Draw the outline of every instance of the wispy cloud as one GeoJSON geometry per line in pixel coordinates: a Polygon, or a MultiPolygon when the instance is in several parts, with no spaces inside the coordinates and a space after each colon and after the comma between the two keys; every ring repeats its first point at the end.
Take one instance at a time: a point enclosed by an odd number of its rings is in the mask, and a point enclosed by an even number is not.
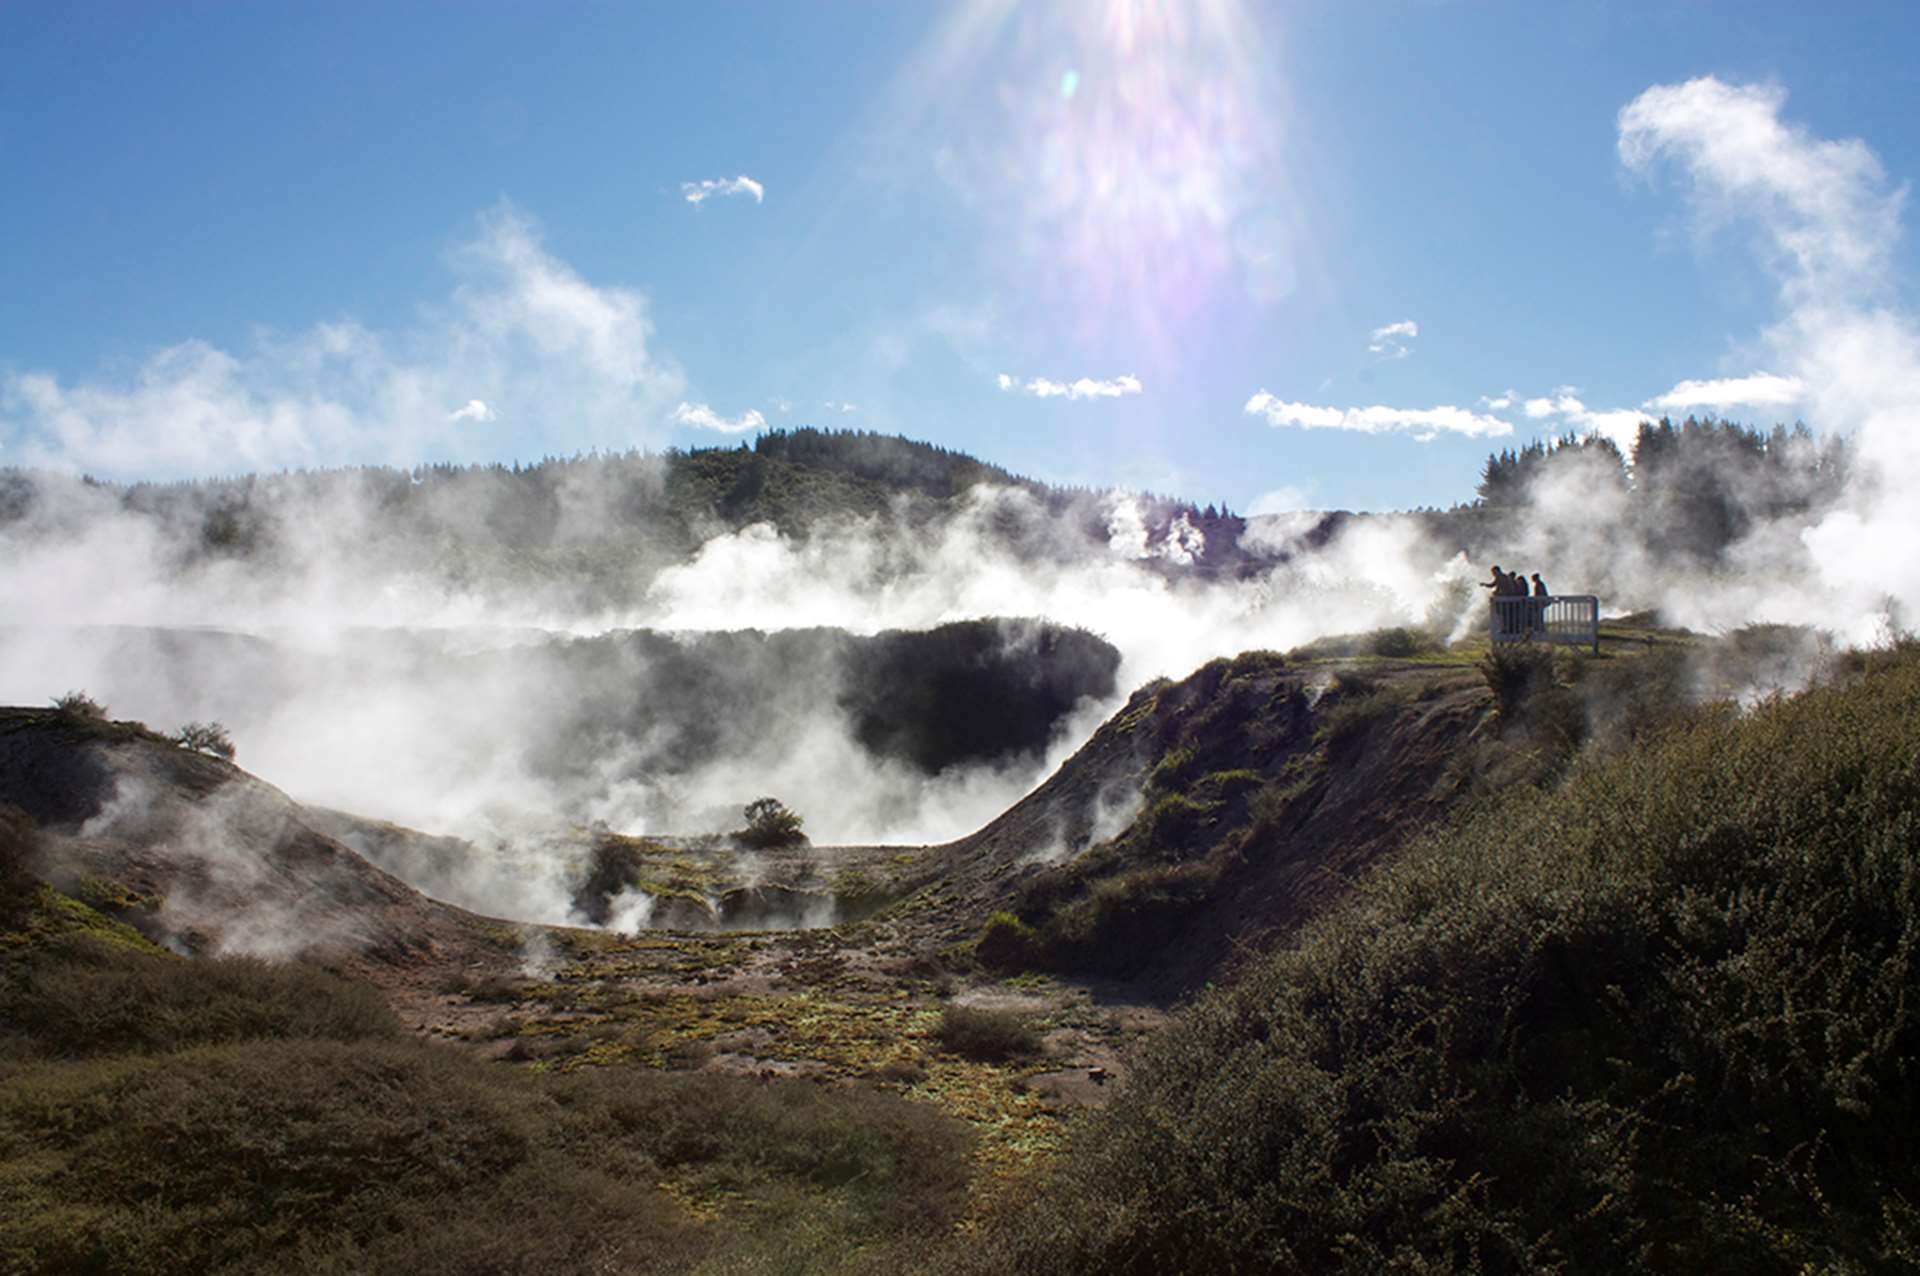
{"type": "Polygon", "coordinates": [[[841,414],[849,414],[858,410],[858,405],[851,402],[829,400],[821,403],[824,410],[837,412],[841,414]]]}
{"type": "Polygon", "coordinates": [[[1419,327],[1416,321],[1407,319],[1377,327],[1370,332],[1368,351],[1385,359],[1404,359],[1413,353],[1411,341],[1419,335],[1419,327]]]}
{"type": "Polygon", "coordinates": [[[1098,380],[1082,377],[1067,383],[1037,376],[1022,383],[1007,373],[1000,373],[995,380],[1002,391],[1019,391],[1038,398],[1065,398],[1071,400],[1111,398],[1140,394],[1143,388],[1138,376],[1126,374],[1107,380],[1098,380]]]}
{"type": "Polygon", "coordinates": [[[764,185],[748,176],[743,174],[733,178],[708,179],[695,182],[684,182],[681,186],[683,196],[688,203],[698,206],[709,198],[742,195],[750,195],[756,204],[764,203],[764,185]]]}
{"type": "Polygon", "coordinates": [[[1665,393],[1647,401],[1647,408],[1667,410],[1686,410],[1698,408],[1759,407],[1778,407],[1800,402],[1807,391],[1801,378],[1767,373],[1757,373],[1745,377],[1682,381],[1665,393]]]}
{"type": "Polygon", "coordinates": [[[1306,429],[1337,429],[1371,434],[1409,432],[1419,441],[1430,441],[1445,432],[1472,437],[1498,437],[1512,434],[1513,426],[1503,419],[1451,405],[1420,409],[1408,409],[1379,406],[1344,408],[1282,401],[1263,389],[1248,400],[1243,410],[1248,414],[1262,417],[1273,427],[1291,426],[1306,429]]]}
{"type": "Polygon", "coordinates": [[[532,219],[505,202],[480,217],[474,234],[448,256],[457,281],[449,299],[423,311],[430,318],[409,329],[376,330],[351,321],[328,322],[294,333],[263,331],[238,351],[191,339],[155,351],[125,377],[65,380],[41,371],[0,374],[0,434],[14,463],[83,470],[111,477],[156,477],[360,462],[410,464],[435,453],[458,456],[467,448],[458,426],[503,415],[518,422],[565,422],[565,438],[528,438],[526,447],[642,443],[631,430],[634,419],[657,419],[659,403],[680,392],[680,372],[650,348],[652,329],[645,297],[630,289],[592,284],[547,250],[532,219]]]}
{"type": "Polygon", "coordinates": [[[1872,295],[1885,289],[1890,248],[1897,241],[1904,190],[1887,191],[1884,171],[1871,149],[1858,139],[1823,141],[1780,119],[1786,91],[1776,86],[1740,86],[1707,77],[1649,89],[1619,112],[1618,154],[1627,168],[1647,172],[1660,161],[1673,161],[1690,182],[1690,195],[1710,228],[1737,216],[1758,218],[1764,230],[1763,246],[1792,301],[1843,290],[1872,295]]]}
{"type": "Polygon", "coordinates": [[[731,420],[718,414],[706,404],[681,402],[670,415],[669,419],[675,424],[730,434],[742,433],[763,428],[766,420],[758,410],[750,409],[737,418],[731,420]]]}

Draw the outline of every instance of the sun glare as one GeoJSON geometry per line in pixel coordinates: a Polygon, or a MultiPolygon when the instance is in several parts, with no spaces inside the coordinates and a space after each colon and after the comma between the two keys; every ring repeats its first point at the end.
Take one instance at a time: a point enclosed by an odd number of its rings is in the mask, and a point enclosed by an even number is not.
{"type": "Polygon", "coordinates": [[[1019,255],[1011,265],[1043,288],[1046,299],[1092,344],[1116,343],[1170,360],[1179,346],[1205,336],[1206,321],[1225,303],[1272,304],[1293,290],[1297,219],[1278,203],[1286,157],[1284,111],[1277,70],[1239,0],[1121,0],[1117,3],[1009,7],[1001,0],[975,0],[941,28],[910,72],[924,113],[957,139],[966,180],[1010,221],[1005,234],[1019,255]]]}

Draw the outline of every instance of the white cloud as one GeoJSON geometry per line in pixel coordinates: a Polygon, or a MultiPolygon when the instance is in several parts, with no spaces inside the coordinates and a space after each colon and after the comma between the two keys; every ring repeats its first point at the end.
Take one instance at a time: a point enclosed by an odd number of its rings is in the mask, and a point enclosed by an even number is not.
{"type": "Polygon", "coordinates": [[[852,413],[858,410],[858,405],[850,402],[836,401],[829,400],[822,403],[822,408],[829,411],[835,411],[842,414],[852,413]]]}
{"type": "Polygon", "coordinates": [[[763,428],[765,424],[764,416],[757,410],[749,409],[738,418],[730,420],[719,415],[707,405],[682,402],[674,409],[669,418],[675,424],[710,430],[728,434],[742,433],[763,428]]]}
{"type": "Polygon", "coordinates": [[[1626,452],[1630,452],[1642,421],[1647,419],[1647,413],[1640,409],[1616,409],[1596,410],[1588,407],[1578,396],[1574,386],[1560,386],[1550,395],[1522,399],[1515,391],[1509,390],[1496,399],[1482,399],[1483,403],[1498,410],[1518,403],[1523,414],[1531,421],[1554,419],[1571,431],[1601,434],[1626,452]]]}
{"type": "Polygon", "coordinates": [[[1512,424],[1498,418],[1450,405],[1421,409],[1405,409],[1380,406],[1341,408],[1286,402],[1263,390],[1249,398],[1243,410],[1248,414],[1262,416],[1273,427],[1292,426],[1308,429],[1339,429],[1372,434],[1402,431],[1413,432],[1418,441],[1430,441],[1441,433],[1455,433],[1471,437],[1496,437],[1512,434],[1512,424]]]}
{"type": "Polygon", "coordinates": [[[1508,389],[1499,396],[1491,397],[1482,396],[1479,403],[1491,411],[1504,411],[1509,410],[1514,406],[1518,399],[1517,393],[1512,389],[1508,389]]]}
{"type": "Polygon", "coordinates": [[[995,378],[999,388],[1005,391],[1018,390],[1037,398],[1065,398],[1072,400],[1111,398],[1141,394],[1143,387],[1137,376],[1126,374],[1107,380],[1098,380],[1082,377],[1070,382],[1063,382],[1041,377],[1032,378],[1021,384],[1008,374],[1002,373],[995,378]]]}
{"type": "Polygon", "coordinates": [[[1837,289],[1869,295],[1883,290],[1890,250],[1898,235],[1904,190],[1885,191],[1885,173],[1871,150],[1860,140],[1823,141],[1779,119],[1786,92],[1777,86],[1731,86],[1711,76],[1684,83],[1652,87],[1622,109],[1618,118],[1618,154],[1627,168],[1644,172],[1662,160],[1674,161],[1689,179],[1696,206],[1710,226],[1735,216],[1759,219],[1765,248],[1792,301],[1837,289]]]}
{"type": "Polygon", "coordinates": [[[764,202],[764,185],[744,174],[733,178],[709,179],[696,182],[686,182],[681,185],[683,196],[688,203],[698,206],[708,199],[718,196],[750,195],[756,204],[764,202]]]}
{"type": "Polygon", "coordinates": [[[1667,392],[1647,401],[1647,408],[1670,410],[1686,410],[1703,407],[1724,408],[1736,406],[1775,407],[1798,403],[1806,393],[1805,383],[1799,378],[1768,373],[1756,373],[1745,377],[1704,380],[1683,380],[1667,392]]]}
{"type": "Polygon", "coordinates": [[[1416,321],[1408,319],[1387,324],[1372,330],[1369,339],[1368,351],[1388,359],[1404,359],[1412,353],[1411,341],[1419,335],[1419,327],[1416,321]]]}
{"type": "Polygon", "coordinates": [[[476,233],[448,257],[457,280],[451,296],[410,329],[376,330],[351,321],[324,323],[293,333],[262,332],[237,351],[192,338],[153,352],[128,375],[66,382],[44,370],[0,375],[0,432],[15,463],[87,471],[111,477],[149,478],[363,462],[409,465],[433,453],[458,456],[468,446],[457,426],[502,415],[516,421],[554,421],[564,436],[523,440],[529,449],[633,444],[632,420],[649,418],[681,385],[678,369],[653,353],[646,299],[634,290],[591,284],[545,249],[533,221],[504,202],[478,219],[476,233]]]}

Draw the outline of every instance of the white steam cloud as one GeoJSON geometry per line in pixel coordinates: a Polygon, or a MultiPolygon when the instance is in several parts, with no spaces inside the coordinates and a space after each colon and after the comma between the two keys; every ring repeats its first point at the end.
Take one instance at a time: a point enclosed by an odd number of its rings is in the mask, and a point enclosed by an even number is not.
{"type": "Polygon", "coordinates": [[[1778,87],[1734,85],[1709,77],[1648,89],[1619,113],[1619,157],[1628,170],[1649,175],[1674,174],[1687,192],[1701,233],[1746,227],[1777,285],[1781,315],[1761,336],[1782,381],[1792,381],[1811,420],[1853,436],[1855,474],[1844,500],[1790,547],[1767,534],[1752,538],[1750,577],[1760,592],[1741,619],[1801,620],[1833,627],[1854,638],[1867,637],[1889,601],[1909,611],[1920,602],[1920,326],[1890,292],[1892,251],[1900,235],[1906,188],[1891,186],[1877,157],[1860,139],[1824,140],[1781,118],[1786,96],[1778,87]],[[1784,548],[1805,551],[1812,571],[1781,576],[1768,554],[1784,548]]]}
{"type": "MultiPolygon", "coordinates": [[[[1032,787],[1115,706],[1089,702],[1055,740],[1048,756],[1007,768],[961,767],[929,778],[860,748],[829,688],[799,688],[778,706],[779,727],[758,744],[666,780],[641,774],[626,746],[609,741],[595,773],[561,784],[528,761],[524,742],[547,735],[571,697],[621,694],[620,684],[548,685],[486,652],[635,628],[687,632],[829,626],[866,634],[992,616],[1039,616],[1099,633],[1122,651],[1117,697],[1156,675],[1181,675],[1210,657],[1254,647],[1288,648],[1330,631],[1419,622],[1470,569],[1435,557],[1414,520],[1392,518],[1355,525],[1310,552],[1302,529],[1256,520],[1252,543],[1275,558],[1238,578],[1180,573],[1208,550],[1205,532],[1184,514],[1156,521],[1141,498],[1116,493],[1098,499],[1108,544],[1049,557],[1028,547],[1060,535],[1042,499],[1020,488],[975,488],[950,516],[930,522],[907,503],[885,516],[829,521],[796,538],[761,523],[710,534],[691,556],[634,579],[631,595],[589,607],[551,582],[452,578],[391,569],[375,490],[364,506],[339,495],[309,512],[294,506],[283,523],[292,540],[270,565],[218,562],[188,573],[179,569],[180,549],[100,491],[73,485],[76,508],[43,514],[75,534],[26,539],[0,565],[0,587],[36,619],[35,627],[0,631],[0,701],[36,703],[81,686],[122,714],[164,726],[219,717],[233,730],[243,764],[305,801],[477,839],[503,856],[527,853],[529,830],[602,820],[618,830],[658,831],[673,812],[732,810],[748,798],[772,792],[803,813],[816,842],[940,841],[976,829],[1032,787]],[[306,654],[302,677],[272,691],[266,711],[221,704],[217,669],[191,675],[132,657],[112,627],[76,633],[69,625],[198,627],[262,635],[306,654]],[[403,633],[373,644],[362,629],[439,632],[430,648],[403,633]],[[431,657],[439,649],[475,653],[456,665],[431,657]]],[[[612,482],[561,493],[583,553],[598,529],[630,515],[633,488],[612,482]]],[[[525,917],[524,872],[501,872],[496,909],[525,917]]]]}

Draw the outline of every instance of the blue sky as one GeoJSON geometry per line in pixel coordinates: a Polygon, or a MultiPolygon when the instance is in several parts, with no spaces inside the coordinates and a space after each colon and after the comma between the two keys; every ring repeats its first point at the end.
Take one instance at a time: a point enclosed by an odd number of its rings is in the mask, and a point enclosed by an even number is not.
{"type": "Polygon", "coordinates": [[[504,4],[83,4],[12,0],[0,21],[0,462],[57,465],[128,478],[336,463],[530,459],[598,447],[711,445],[748,439],[755,424],[853,426],[929,439],[1052,481],[1149,487],[1238,508],[1394,508],[1467,499],[1486,452],[1561,429],[1612,428],[1667,395],[1757,423],[1820,417],[1835,365],[1804,355],[1808,285],[1781,257],[1816,222],[1828,245],[1870,241],[1871,307],[1908,309],[1916,260],[1902,190],[1920,170],[1920,5],[1120,1],[1103,5],[504,4]]]}

